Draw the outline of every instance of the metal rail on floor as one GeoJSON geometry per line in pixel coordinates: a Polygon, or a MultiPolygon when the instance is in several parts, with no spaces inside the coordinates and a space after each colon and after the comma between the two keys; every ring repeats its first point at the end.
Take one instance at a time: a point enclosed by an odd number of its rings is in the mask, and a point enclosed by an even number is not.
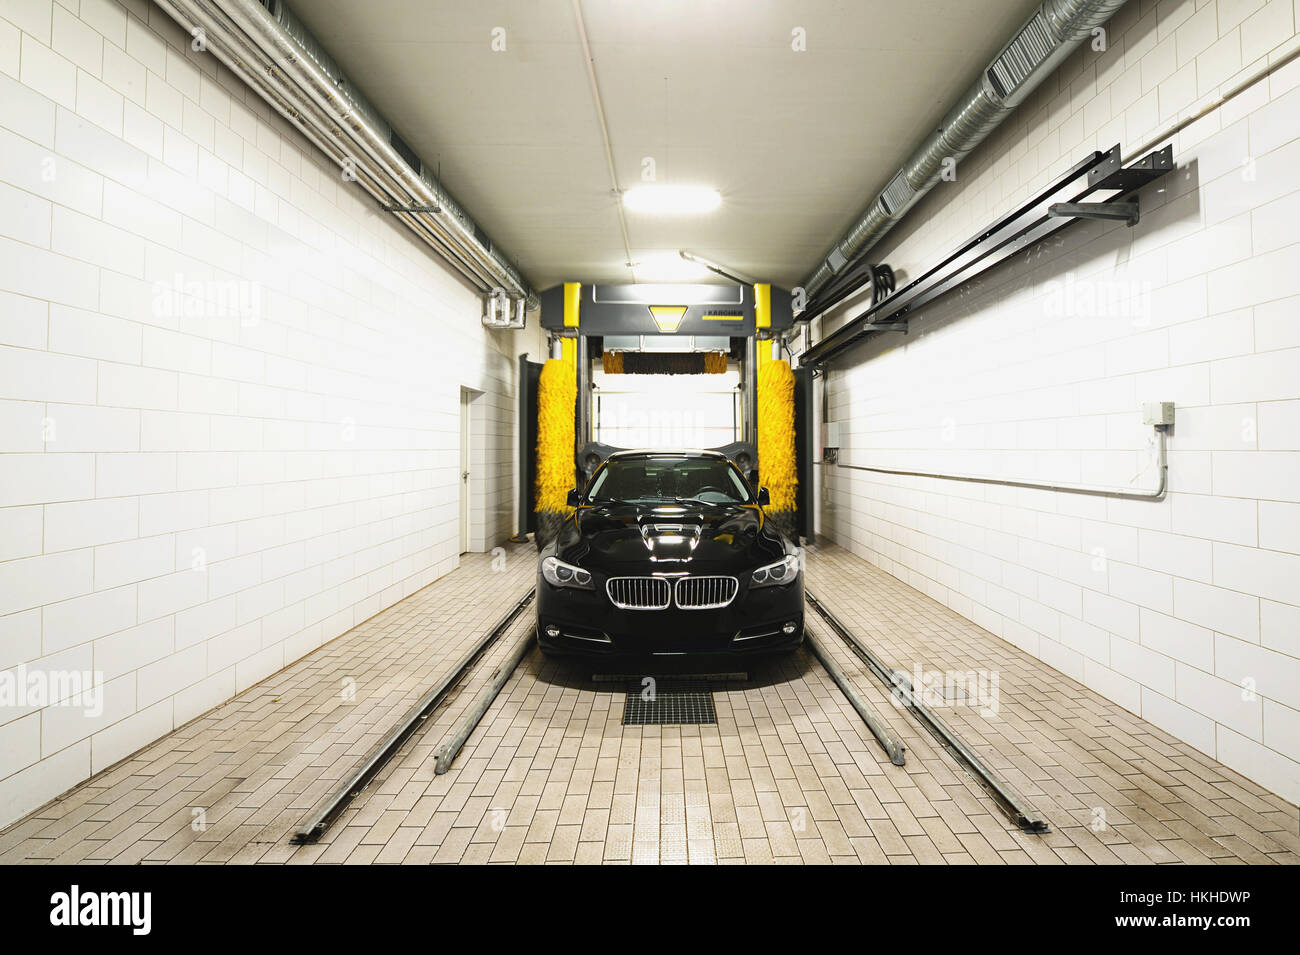
{"type": "Polygon", "coordinates": [[[465,655],[457,664],[432,687],[361,761],[333,794],[321,801],[292,837],[295,844],[316,842],[343,810],[364,788],[442,702],[450,691],[525,609],[535,596],[535,587],[529,589],[465,655]]]}
{"type": "Polygon", "coordinates": [[[1018,826],[1021,830],[1032,833],[1047,833],[1050,829],[1047,822],[1011,784],[997,774],[972,750],[917,696],[909,679],[900,671],[892,670],[838,620],[832,612],[809,591],[805,595],[808,603],[866,664],[868,668],[891,692],[896,700],[905,707],[938,739],[963,762],[1018,826]]]}
{"type": "Polygon", "coordinates": [[[488,685],[481,693],[470,710],[462,719],[453,735],[436,752],[435,775],[445,774],[467,740],[484,716],[514,671],[531,650],[534,642],[534,633],[528,632],[519,640],[509,656],[494,672],[488,685]]]}
{"type": "Polygon", "coordinates": [[[815,637],[805,629],[805,642],[813,654],[827,671],[889,756],[892,764],[899,766],[905,765],[905,745],[889,731],[879,714],[853,685],[844,672],[815,637]]]}

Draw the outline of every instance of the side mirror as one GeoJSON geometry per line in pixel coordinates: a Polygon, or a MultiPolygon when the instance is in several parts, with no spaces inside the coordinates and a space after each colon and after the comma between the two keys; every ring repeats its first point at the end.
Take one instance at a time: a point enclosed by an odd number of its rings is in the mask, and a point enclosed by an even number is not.
{"type": "Polygon", "coordinates": [[[577,489],[571,489],[567,492],[566,503],[568,507],[576,507],[579,505],[581,498],[581,492],[577,489]]]}
{"type": "Polygon", "coordinates": [[[757,501],[760,506],[768,506],[770,503],[770,494],[768,488],[762,487],[758,490],[757,501]]]}

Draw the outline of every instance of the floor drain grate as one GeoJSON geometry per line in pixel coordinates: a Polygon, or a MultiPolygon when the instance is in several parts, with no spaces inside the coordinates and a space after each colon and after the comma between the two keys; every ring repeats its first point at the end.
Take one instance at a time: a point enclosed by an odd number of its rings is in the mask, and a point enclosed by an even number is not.
{"type": "Polygon", "coordinates": [[[659,686],[651,699],[645,687],[637,686],[627,690],[622,721],[623,725],[653,725],[714,724],[717,720],[712,691],[705,689],[678,688],[659,686]]]}

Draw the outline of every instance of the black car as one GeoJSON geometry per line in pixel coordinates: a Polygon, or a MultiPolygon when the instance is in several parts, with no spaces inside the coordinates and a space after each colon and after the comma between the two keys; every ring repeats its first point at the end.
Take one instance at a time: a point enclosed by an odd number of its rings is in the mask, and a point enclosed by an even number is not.
{"type": "Polygon", "coordinates": [[[765,519],[766,489],[755,492],[737,467],[723,453],[704,451],[674,452],[627,451],[611,455],[596,471],[583,491],[570,491],[569,504],[577,509],[540,556],[536,596],[538,644],[547,655],[593,655],[664,656],[772,653],[797,649],[803,639],[803,576],[797,547],[765,519]]]}

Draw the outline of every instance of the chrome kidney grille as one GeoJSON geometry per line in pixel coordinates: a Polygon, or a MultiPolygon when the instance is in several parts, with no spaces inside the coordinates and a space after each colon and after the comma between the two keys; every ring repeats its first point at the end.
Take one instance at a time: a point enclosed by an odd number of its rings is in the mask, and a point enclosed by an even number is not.
{"type": "Polygon", "coordinates": [[[620,609],[643,610],[661,610],[669,607],[671,596],[671,582],[665,578],[640,576],[642,577],[613,577],[608,579],[606,583],[607,594],[612,603],[620,609]]]}
{"type": "Polygon", "coordinates": [[[679,578],[676,582],[674,598],[678,607],[684,609],[719,609],[727,606],[736,596],[738,589],[738,580],[733,576],[699,576],[679,578]]]}
{"type": "Polygon", "coordinates": [[[673,579],[649,576],[612,577],[606,581],[606,590],[610,600],[618,609],[641,610],[664,610],[674,603],[681,609],[694,610],[720,609],[729,605],[738,593],[738,580],[730,576],[698,576],[673,579]]]}

